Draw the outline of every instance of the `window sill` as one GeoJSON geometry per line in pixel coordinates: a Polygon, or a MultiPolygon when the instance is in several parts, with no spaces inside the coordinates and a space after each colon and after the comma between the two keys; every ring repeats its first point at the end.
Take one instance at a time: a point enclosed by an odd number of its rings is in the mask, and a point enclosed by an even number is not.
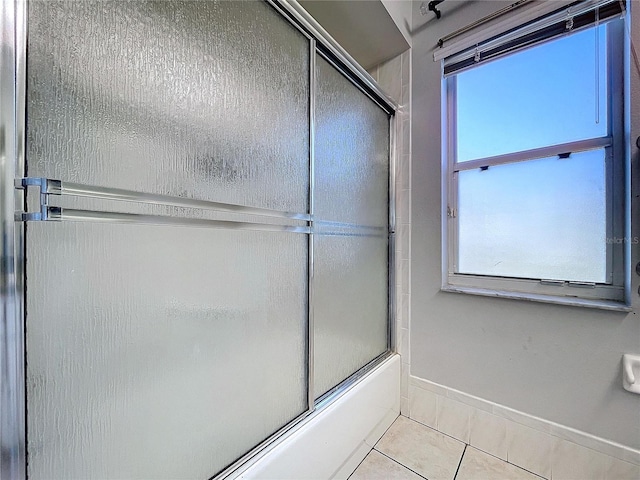
{"type": "Polygon", "coordinates": [[[628,305],[624,303],[614,301],[590,299],[584,299],[572,297],[565,297],[527,293],[495,290],[482,288],[448,285],[441,287],[441,291],[446,292],[460,293],[483,296],[521,300],[562,305],[600,309],[610,311],[631,312],[632,308],[628,305]]]}

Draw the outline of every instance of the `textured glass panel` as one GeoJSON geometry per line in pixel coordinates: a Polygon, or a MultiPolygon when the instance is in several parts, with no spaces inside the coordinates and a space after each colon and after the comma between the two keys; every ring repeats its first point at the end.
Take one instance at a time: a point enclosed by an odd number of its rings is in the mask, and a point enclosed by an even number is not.
{"type": "Polygon", "coordinates": [[[607,84],[606,25],[602,25],[534,47],[477,67],[457,75],[457,158],[460,162],[584,139],[606,136],[608,129],[607,113],[608,97],[607,84]]]}
{"type": "Polygon", "coordinates": [[[277,14],[266,2],[246,1],[40,1],[29,2],[28,87],[28,110],[29,174],[83,183],[302,212],[307,210],[308,167],[309,41],[277,14]]]}
{"type": "Polygon", "coordinates": [[[594,282],[606,282],[606,216],[605,149],[574,153],[567,160],[556,157],[489,167],[487,171],[471,170],[459,172],[459,273],[594,282]]]}
{"type": "Polygon", "coordinates": [[[388,267],[387,238],[373,237],[314,236],[314,266],[315,388],[316,398],[336,385],[387,349],[388,285],[388,267]]]}
{"type": "Polygon", "coordinates": [[[317,86],[315,119],[316,125],[315,152],[315,197],[314,212],[319,219],[367,225],[386,226],[388,222],[389,138],[389,116],[324,59],[317,55],[317,86]]]}
{"type": "Polygon", "coordinates": [[[306,409],[306,235],[126,225],[34,223],[28,226],[28,265],[29,291],[27,308],[29,473],[31,479],[142,478],[190,479],[210,477],[306,409]]]}
{"type": "MultiPolygon", "coordinates": [[[[27,382],[29,478],[209,478],[306,409],[306,318],[307,240],[304,235],[96,224],[28,224],[27,382]]],[[[306,212],[308,193],[309,41],[263,2],[34,1],[29,2],[27,153],[29,175],[178,196],[252,205],[281,210],[306,212]]],[[[59,204],[140,213],[225,218],[229,215],[197,212],[176,208],[91,200],[56,199],[59,204]]]]}

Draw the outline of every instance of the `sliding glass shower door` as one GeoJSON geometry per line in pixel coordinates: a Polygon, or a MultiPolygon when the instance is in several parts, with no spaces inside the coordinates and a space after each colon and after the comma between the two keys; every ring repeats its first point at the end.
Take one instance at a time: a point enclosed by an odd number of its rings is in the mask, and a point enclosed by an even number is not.
{"type": "Polygon", "coordinates": [[[389,105],[383,109],[325,49],[321,53],[309,31],[282,15],[277,4],[257,1],[78,1],[33,0],[28,3],[26,162],[27,211],[25,215],[27,452],[29,478],[207,478],[225,469],[260,443],[314,408],[314,401],[389,349],[389,105]]]}
{"type": "MultiPolygon", "coordinates": [[[[307,237],[298,233],[163,226],[138,224],[32,222],[27,226],[27,364],[29,476],[35,478],[208,478],[307,409],[307,237]]],[[[27,138],[28,175],[149,193],[306,213],[309,181],[309,40],[264,2],[75,2],[31,1],[29,11],[27,138]]],[[[229,214],[211,214],[193,209],[136,203],[124,205],[128,213],[228,220],[229,214]]],[[[56,205],[73,209],[123,211],[123,206],[95,199],[60,197],[56,205]]]]}
{"type": "Polygon", "coordinates": [[[387,114],[325,58],[317,54],[316,69],[314,215],[318,228],[314,240],[314,266],[315,394],[320,397],[354,372],[388,349],[388,238],[389,212],[389,119],[387,114]],[[322,224],[340,221],[341,235],[326,235],[322,224]]]}

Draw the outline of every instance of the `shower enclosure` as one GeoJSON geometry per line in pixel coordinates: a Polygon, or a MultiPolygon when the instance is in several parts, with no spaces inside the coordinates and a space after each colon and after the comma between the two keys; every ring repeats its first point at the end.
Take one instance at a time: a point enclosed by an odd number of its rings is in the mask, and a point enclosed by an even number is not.
{"type": "Polygon", "coordinates": [[[9,478],[205,478],[232,473],[273,441],[391,353],[393,214],[393,105],[366,75],[296,4],[283,1],[35,1],[2,3],[1,95],[2,317],[1,473],[9,478]]]}

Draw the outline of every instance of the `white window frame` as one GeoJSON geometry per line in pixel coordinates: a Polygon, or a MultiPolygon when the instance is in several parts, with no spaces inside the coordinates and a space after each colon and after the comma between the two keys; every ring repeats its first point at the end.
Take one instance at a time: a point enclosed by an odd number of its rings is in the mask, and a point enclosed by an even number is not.
{"type": "Polygon", "coordinates": [[[627,14],[621,22],[609,22],[607,29],[607,75],[609,97],[608,118],[609,123],[607,136],[479,159],[456,164],[456,130],[455,126],[456,98],[456,74],[442,80],[442,115],[443,119],[442,152],[442,291],[538,301],[625,311],[630,311],[630,294],[628,286],[630,282],[630,227],[628,219],[629,195],[628,151],[626,147],[624,86],[625,82],[625,24],[628,20],[627,14]],[[599,284],[565,281],[489,276],[457,273],[458,239],[457,211],[458,207],[458,171],[544,158],[568,152],[575,153],[604,146],[606,150],[607,239],[617,239],[621,243],[607,242],[607,283],[599,284]]]}

